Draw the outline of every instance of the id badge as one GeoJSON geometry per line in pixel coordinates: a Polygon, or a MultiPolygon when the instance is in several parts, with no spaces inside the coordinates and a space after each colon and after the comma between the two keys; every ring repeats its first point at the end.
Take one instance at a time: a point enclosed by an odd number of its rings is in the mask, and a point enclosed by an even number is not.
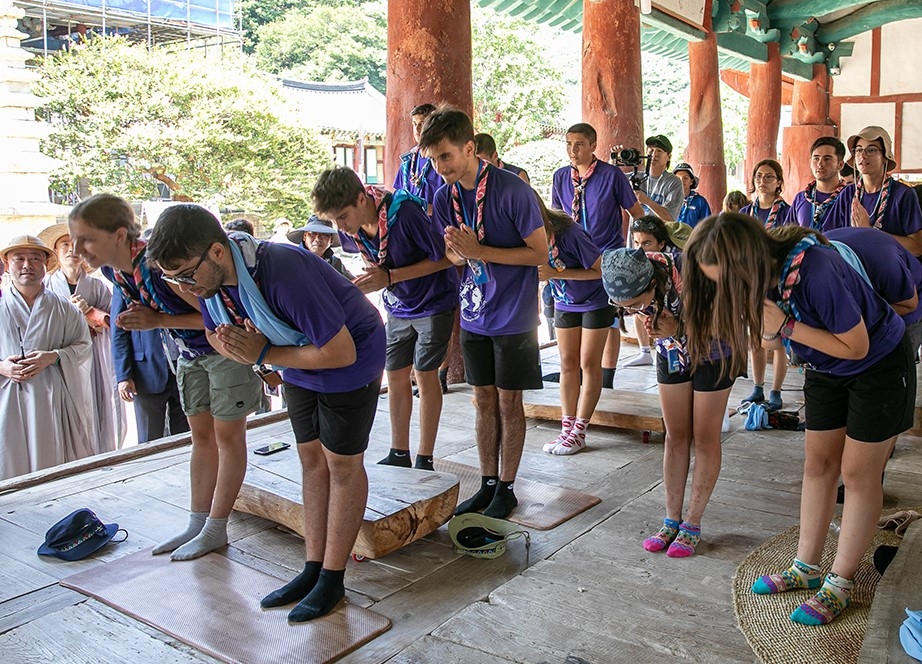
{"type": "Polygon", "coordinates": [[[677,346],[672,345],[666,349],[666,355],[668,370],[669,374],[674,374],[679,373],[681,369],[680,360],[680,352],[677,346]]]}
{"type": "Polygon", "coordinates": [[[471,259],[467,263],[472,273],[474,284],[482,285],[490,281],[490,276],[484,261],[471,259]]]}

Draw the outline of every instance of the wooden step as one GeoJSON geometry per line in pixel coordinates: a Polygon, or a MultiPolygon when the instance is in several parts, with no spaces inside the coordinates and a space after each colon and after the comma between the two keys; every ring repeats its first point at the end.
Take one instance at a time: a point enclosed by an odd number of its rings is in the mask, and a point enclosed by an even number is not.
{"type": "MultiPolygon", "coordinates": [[[[665,428],[658,393],[652,393],[610,389],[603,389],[599,402],[590,420],[591,424],[617,428],[647,431],[664,432],[665,428]]],[[[557,384],[548,383],[543,390],[528,390],[523,393],[524,410],[527,417],[548,420],[560,420],[561,414],[559,391],[557,384]]]]}
{"type": "MultiPolygon", "coordinates": [[[[369,494],[363,520],[353,551],[354,556],[379,558],[431,533],[449,520],[458,502],[459,481],[451,474],[372,464],[366,466],[369,482],[369,494]]],[[[303,536],[301,477],[301,468],[295,448],[266,457],[250,455],[246,477],[234,506],[236,510],[256,515],[283,525],[303,536]]]]}

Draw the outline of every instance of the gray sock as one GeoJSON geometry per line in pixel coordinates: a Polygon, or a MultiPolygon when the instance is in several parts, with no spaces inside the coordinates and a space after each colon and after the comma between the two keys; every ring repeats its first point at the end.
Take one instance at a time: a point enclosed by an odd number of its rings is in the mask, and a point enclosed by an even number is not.
{"type": "Polygon", "coordinates": [[[171,555],[171,561],[188,560],[200,557],[228,543],[227,530],[228,519],[208,518],[201,532],[194,538],[174,551],[171,555]]]}
{"type": "Polygon", "coordinates": [[[189,519],[189,524],[186,530],[170,539],[159,544],[152,550],[152,554],[155,555],[170,552],[193,539],[202,531],[208,516],[208,512],[190,512],[189,519]]]}

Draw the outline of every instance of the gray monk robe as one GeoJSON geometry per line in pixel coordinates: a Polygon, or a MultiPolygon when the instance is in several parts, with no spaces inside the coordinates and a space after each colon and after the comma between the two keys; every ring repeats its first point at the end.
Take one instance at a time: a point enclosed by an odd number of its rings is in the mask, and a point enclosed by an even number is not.
{"type": "Polygon", "coordinates": [[[35,350],[58,351],[60,362],[49,367],[31,379],[18,384],[0,375],[0,479],[21,475],[92,455],[94,451],[95,422],[91,383],[92,349],[89,330],[84,318],[71,303],[46,289],[37,297],[31,310],[17,290],[9,285],[2,289],[0,300],[0,352],[3,358],[21,355],[20,332],[25,353],[35,350]]]}

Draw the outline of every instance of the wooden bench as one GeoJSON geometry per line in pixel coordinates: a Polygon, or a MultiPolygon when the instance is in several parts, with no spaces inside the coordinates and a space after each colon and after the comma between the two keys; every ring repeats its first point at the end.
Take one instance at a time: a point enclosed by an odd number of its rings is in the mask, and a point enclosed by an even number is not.
{"type": "MultiPolygon", "coordinates": [[[[601,426],[646,431],[665,432],[665,428],[658,393],[651,393],[611,389],[603,389],[599,402],[589,422],[601,426]]],[[[541,390],[528,390],[523,393],[524,410],[527,417],[548,420],[560,420],[561,414],[559,391],[557,384],[552,384],[541,390]]]]}
{"type": "Polygon", "coordinates": [[[909,526],[899,547],[897,554],[877,584],[859,657],[858,664],[908,664],[915,661],[906,654],[900,643],[899,634],[900,627],[906,618],[905,609],[922,610],[922,567],[918,564],[922,555],[922,521],[916,521],[909,526]]]}
{"type": "MultiPolygon", "coordinates": [[[[380,558],[434,531],[450,519],[458,501],[459,481],[451,474],[379,465],[366,465],[369,482],[369,493],[363,521],[352,552],[355,558],[380,558]]],[[[301,477],[301,469],[296,450],[292,449],[266,457],[250,455],[246,478],[234,506],[236,510],[256,515],[278,523],[303,536],[301,477]]]]}

